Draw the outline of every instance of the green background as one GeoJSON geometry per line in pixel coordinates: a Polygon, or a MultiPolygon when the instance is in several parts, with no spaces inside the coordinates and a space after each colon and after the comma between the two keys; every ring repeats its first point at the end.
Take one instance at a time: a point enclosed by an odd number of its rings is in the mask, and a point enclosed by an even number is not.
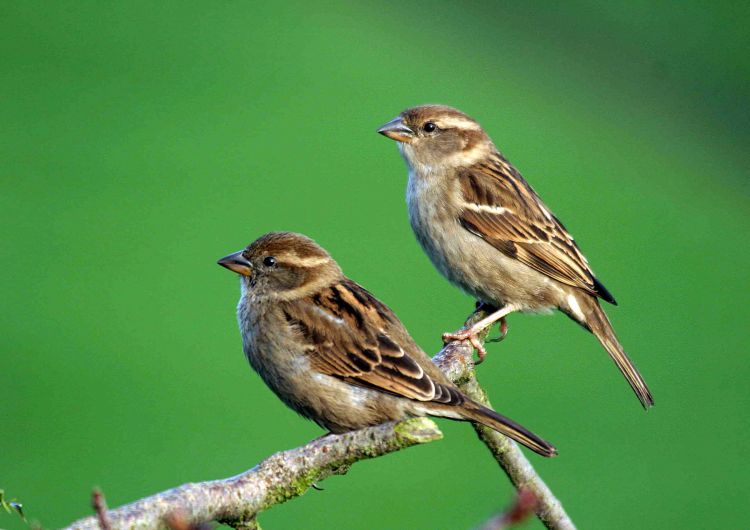
{"type": "MultiPolygon", "coordinates": [[[[234,316],[239,282],[214,261],[270,230],[304,231],[328,249],[347,272],[393,308],[427,352],[440,349],[440,333],[458,327],[474,303],[436,273],[411,235],[404,202],[406,171],[393,143],[374,131],[406,106],[429,102],[447,103],[474,115],[573,233],[600,277],[621,303],[608,314],[655,394],[657,406],[646,414],[597,342],[564,317],[512,316],[508,340],[492,347],[479,375],[499,409],[558,445],[558,459],[530,458],[581,528],[739,528],[746,520],[748,485],[748,264],[750,135],[748,5],[632,2],[626,6],[597,3],[328,3],[323,5],[229,2],[3,2],[0,6],[0,222],[2,226],[0,292],[0,487],[23,502],[30,517],[51,528],[88,514],[91,486],[101,486],[113,507],[185,482],[225,477],[243,471],[275,451],[300,445],[322,432],[283,407],[245,363],[234,316]]],[[[261,516],[265,528],[471,528],[508,503],[513,490],[468,425],[441,420],[445,440],[354,466],[349,474],[261,516]]],[[[16,517],[0,513],[0,528],[22,529],[16,517]]]]}

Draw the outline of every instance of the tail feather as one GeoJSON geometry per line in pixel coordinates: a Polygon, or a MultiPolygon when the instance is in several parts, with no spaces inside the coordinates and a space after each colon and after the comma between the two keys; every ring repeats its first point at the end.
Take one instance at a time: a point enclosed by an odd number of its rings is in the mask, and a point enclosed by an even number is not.
{"type": "Polygon", "coordinates": [[[645,409],[654,405],[654,400],[647,385],[639,372],[627,355],[616,336],[613,328],[608,318],[596,299],[590,298],[593,303],[586,324],[602,345],[625,377],[645,409]]]}
{"type": "Polygon", "coordinates": [[[555,447],[517,423],[478,403],[471,401],[462,410],[463,415],[468,419],[491,428],[505,435],[527,447],[533,451],[545,457],[551,457],[557,455],[557,451],[555,447]]]}

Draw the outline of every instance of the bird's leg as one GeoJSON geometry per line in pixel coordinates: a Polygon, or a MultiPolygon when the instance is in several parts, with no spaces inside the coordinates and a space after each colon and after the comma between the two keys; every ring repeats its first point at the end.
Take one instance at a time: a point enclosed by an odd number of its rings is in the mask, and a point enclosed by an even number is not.
{"type": "MultiPolygon", "coordinates": [[[[508,305],[495,311],[486,317],[480,320],[468,328],[465,328],[453,333],[447,333],[443,334],[443,340],[445,344],[452,341],[469,341],[473,347],[477,350],[478,358],[477,364],[481,363],[484,359],[486,355],[486,350],[479,340],[478,335],[487,327],[499,320],[504,320],[504,317],[516,309],[511,305],[508,305]]],[[[507,324],[501,323],[501,333],[507,333],[507,324]]]]}

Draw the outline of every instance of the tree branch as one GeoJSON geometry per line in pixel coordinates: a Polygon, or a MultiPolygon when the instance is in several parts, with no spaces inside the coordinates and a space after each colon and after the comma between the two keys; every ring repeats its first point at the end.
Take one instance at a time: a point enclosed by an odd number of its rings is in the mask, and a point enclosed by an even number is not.
{"type": "MultiPolygon", "coordinates": [[[[227,479],[186,484],[108,512],[109,523],[113,529],[156,529],[166,527],[166,519],[176,512],[190,525],[215,520],[237,527],[253,528],[255,516],[260,512],[302,494],[316,482],[335,474],[345,474],[352,463],[442,438],[442,434],[433,421],[426,418],[415,418],[397,424],[389,423],[340,435],[323,436],[301,447],[274,454],[247,472],[227,479]]],[[[93,516],[72,523],[69,528],[99,530],[99,521],[93,516]]]]}
{"type": "Polygon", "coordinates": [[[103,495],[101,491],[95,488],[92,494],[92,504],[97,520],[98,525],[101,530],[111,530],[111,526],[108,515],[106,503],[103,495]]]}
{"type": "MultiPolygon", "coordinates": [[[[473,426],[480,439],[488,448],[497,462],[507,475],[517,490],[529,491],[537,499],[536,510],[537,516],[548,529],[561,530],[574,530],[575,526],[559,501],[537,473],[529,461],[515,442],[509,438],[485,426],[475,423],[473,426]]],[[[491,404],[486,392],[478,383],[473,358],[473,348],[466,342],[450,342],[432,359],[463,392],[473,399],[489,407],[491,404]]],[[[465,325],[468,326],[486,316],[485,312],[479,310],[470,316],[465,325]]],[[[489,332],[489,327],[482,336],[483,341],[489,332]]]]}
{"type": "MultiPolygon", "coordinates": [[[[353,463],[442,438],[442,434],[434,423],[426,418],[415,418],[397,424],[389,423],[340,435],[329,435],[316,439],[304,446],[272,455],[250,470],[231,478],[197,483],[190,483],[106,512],[111,529],[155,529],[171,527],[190,527],[215,520],[243,530],[258,529],[257,514],[271,507],[303,494],[316,483],[334,474],[345,474],[353,463]]],[[[537,500],[536,514],[548,529],[576,529],[561,505],[514,442],[501,434],[480,425],[473,425],[480,439],[484,442],[516,488],[530,491],[537,500]]],[[[487,395],[477,382],[473,359],[473,349],[467,342],[451,342],[432,359],[468,396],[489,406],[487,395]]],[[[68,528],[97,530],[100,526],[96,515],[72,523],[68,528]]],[[[477,310],[468,321],[476,321],[485,314],[477,310]]]]}

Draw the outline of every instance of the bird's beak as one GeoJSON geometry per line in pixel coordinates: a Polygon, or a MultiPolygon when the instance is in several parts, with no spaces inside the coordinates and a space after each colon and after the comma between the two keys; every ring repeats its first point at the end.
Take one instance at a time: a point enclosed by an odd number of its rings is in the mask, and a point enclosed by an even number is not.
{"type": "Polygon", "coordinates": [[[242,255],[242,251],[238,251],[219,259],[217,263],[222,266],[234,272],[244,276],[252,276],[252,270],[250,262],[242,255]]]}
{"type": "Polygon", "coordinates": [[[406,125],[401,116],[399,116],[380,127],[377,132],[396,141],[410,143],[414,136],[414,131],[406,125]]]}

